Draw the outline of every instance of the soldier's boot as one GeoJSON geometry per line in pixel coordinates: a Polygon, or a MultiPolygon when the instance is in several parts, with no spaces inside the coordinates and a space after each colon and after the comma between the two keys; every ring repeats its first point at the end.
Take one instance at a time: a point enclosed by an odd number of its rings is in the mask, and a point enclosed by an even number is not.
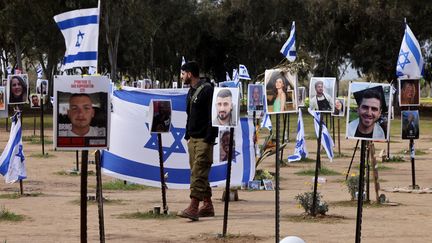
{"type": "Polygon", "coordinates": [[[205,197],[203,201],[203,206],[201,206],[198,213],[199,217],[214,217],[215,215],[214,208],[212,202],[211,197],[205,197]]]}
{"type": "Polygon", "coordinates": [[[191,201],[189,206],[185,209],[184,210],[179,212],[178,215],[180,217],[184,218],[188,218],[193,221],[198,221],[199,219],[198,210],[199,204],[199,200],[193,197],[191,197],[191,201]]]}

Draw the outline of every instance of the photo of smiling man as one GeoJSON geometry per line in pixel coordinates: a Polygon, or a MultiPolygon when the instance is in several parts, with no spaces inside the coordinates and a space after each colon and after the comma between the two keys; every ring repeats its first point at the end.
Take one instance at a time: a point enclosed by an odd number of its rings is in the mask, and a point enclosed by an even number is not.
{"type": "Polygon", "coordinates": [[[239,88],[215,88],[212,102],[213,106],[212,111],[212,125],[216,127],[235,127],[238,123],[238,118],[239,110],[238,112],[239,96],[239,88]]]}

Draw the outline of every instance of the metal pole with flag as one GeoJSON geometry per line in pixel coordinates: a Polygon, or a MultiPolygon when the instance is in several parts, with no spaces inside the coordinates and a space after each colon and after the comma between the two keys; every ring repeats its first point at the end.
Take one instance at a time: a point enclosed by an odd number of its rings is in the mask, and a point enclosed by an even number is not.
{"type": "Polygon", "coordinates": [[[399,77],[405,77],[413,79],[420,78],[422,77],[424,66],[424,61],[421,53],[421,49],[419,43],[408,25],[405,22],[405,31],[401,45],[396,67],[396,75],[399,77]]]}
{"type": "Polygon", "coordinates": [[[297,130],[297,134],[296,141],[295,150],[293,155],[288,156],[288,162],[292,162],[301,160],[302,158],[306,158],[308,153],[306,147],[306,143],[304,129],[304,125],[302,117],[302,112],[300,108],[299,110],[298,117],[297,130]]]}
{"type": "Polygon", "coordinates": [[[288,39],[282,47],[280,51],[287,59],[291,62],[295,61],[297,54],[296,55],[295,38],[296,35],[295,30],[295,21],[293,21],[292,24],[289,38],[288,39]]]}
{"type": "Polygon", "coordinates": [[[22,137],[21,116],[21,112],[17,112],[12,118],[12,122],[9,139],[3,152],[0,157],[0,172],[5,178],[6,183],[13,183],[19,180],[26,179],[25,157],[23,151],[22,137]]]}
{"type": "Polygon", "coordinates": [[[66,50],[63,62],[62,70],[71,69],[75,67],[88,67],[92,66],[97,68],[98,52],[99,24],[99,6],[98,8],[80,9],[67,12],[54,16],[54,19],[62,33],[64,37],[66,46],[66,50]]]}

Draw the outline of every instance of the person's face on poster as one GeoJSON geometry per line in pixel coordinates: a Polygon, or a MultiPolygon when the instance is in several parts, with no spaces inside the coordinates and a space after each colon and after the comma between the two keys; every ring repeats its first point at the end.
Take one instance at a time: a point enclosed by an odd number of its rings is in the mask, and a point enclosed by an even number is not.
{"type": "Polygon", "coordinates": [[[216,99],[217,117],[222,121],[224,121],[229,120],[232,110],[232,97],[230,96],[228,97],[217,97],[216,99]]]}
{"type": "Polygon", "coordinates": [[[72,131],[80,135],[77,131],[81,131],[82,134],[86,134],[90,128],[90,124],[95,113],[93,108],[91,99],[87,96],[83,95],[81,96],[75,96],[70,98],[68,116],[72,124],[72,131]]]}
{"type": "Polygon", "coordinates": [[[283,89],[284,87],[284,83],[282,79],[280,78],[278,78],[275,82],[275,87],[278,91],[283,89]]]}
{"type": "Polygon", "coordinates": [[[335,107],[339,113],[340,112],[341,112],[343,107],[342,102],[341,100],[337,99],[336,99],[335,103],[335,107]]]}
{"type": "Polygon", "coordinates": [[[375,123],[380,117],[381,115],[381,103],[379,99],[373,98],[364,98],[361,103],[358,109],[358,114],[360,119],[359,128],[363,133],[368,133],[372,131],[375,123]]]}
{"type": "Polygon", "coordinates": [[[41,94],[42,94],[46,95],[47,93],[47,83],[45,82],[41,82],[41,94]]]}
{"type": "Polygon", "coordinates": [[[24,88],[22,84],[19,80],[18,78],[14,77],[11,81],[11,87],[12,97],[13,95],[16,99],[17,98],[23,95],[23,92],[24,88]]]}
{"type": "Polygon", "coordinates": [[[221,146],[223,150],[227,155],[229,151],[229,146],[230,134],[229,132],[225,132],[222,136],[221,141],[221,146]]]}
{"type": "Polygon", "coordinates": [[[414,120],[414,115],[410,113],[408,116],[408,120],[407,118],[408,122],[413,122],[414,120]]]}
{"type": "Polygon", "coordinates": [[[319,96],[321,96],[323,93],[324,89],[323,84],[322,82],[319,82],[315,84],[316,95],[319,96]]]}
{"type": "Polygon", "coordinates": [[[32,103],[32,104],[34,107],[38,107],[39,105],[39,101],[38,96],[34,95],[33,95],[31,99],[32,103]]]}
{"type": "Polygon", "coordinates": [[[259,88],[260,87],[255,86],[253,89],[252,96],[253,100],[253,104],[260,104],[261,102],[261,92],[259,88]]]}
{"type": "Polygon", "coordinates": [[[416,94],[416,91],[414,83],[408,82],[406,81],[404,84],[401,92],[402,98],[403,103],[410,104],[410,103],[414,103],[414,99],[416,94]]]}

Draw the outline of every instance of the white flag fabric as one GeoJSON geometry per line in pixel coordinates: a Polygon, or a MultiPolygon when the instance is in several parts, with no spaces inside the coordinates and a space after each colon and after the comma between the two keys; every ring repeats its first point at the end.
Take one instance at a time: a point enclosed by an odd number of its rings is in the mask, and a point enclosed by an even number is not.
{"type": "Polygon", "coordinates": [[[238,69],[233,69],[232,80],[232,81],[237,82],[241,81],[239,79],[238,69]]]}
{"type": "Polygon", "coordinates": [[[181,66],[183,66],[186,62],[185,57],[183,56],[182,55],[182,59],[181,66]]]}
{"type": "MultiPolygon", "coordinates": [[[[113,111],[111,117],[111,136],[109,150],[104,151],[102,157],[102,167],[105,174],[119,179],[156,187],[160,187],[159,159],[157,134],[150,134],[148,124],[149,104],[151,99],[170,99],[172,103],[172,116],[170,133],[161,134],[162,139],[164,170],[168,175],[166,183],[169,189],[188,189],[190,184],[190,173],[187,143],[184,139],[186,120],[186,103],[187,89],[142,90],[124,86],[124,90],[115,90],[112,100],[113,111]]],[[[255,161],[253,139],[254,127],[251,119],[243,118],[235,129],[235,150],[232,164],[231,185],[240,185],[253,179],[255,172],[255,161]]],[[[211,187],[224,185],[226,178],[227,161],[219,161],[219,145],[214,146],[214,160],[209,177],[211,187]]]]}
{"type": "Polygon", "coordinates": [[[89,75],[93,75],[97,73],[97,69],[94,67],[90,66],[88,72],[89,75]]]}
{"type": "Polygon", "coordinates": [[[227,71],[226,73],[226,81],[231,81],[231,79],[227,71]]]}
{"type": "Polygon", "coordinates": [[[40,79],[42,78],[43,74],[43,70],[41,65],[40,63],[37,67],[36,71],[37,73],[37,78],[40,79]]]}
{"type": "Polygon", "coordinates": [[[295,30],[295,21],[293,21],[292,24],[289,38],[288,39],[282,47],[280,51],[287,59],[291,62],[295,61],[296,57],[296,53],[295,38],[296,35],[295,30]]]}
{"type": "Polygon", "coordinates": [[[12,67],[11,66],[7,66],[7,73],[8,75],[12,74],[12,67]]]}
{"type": "Polygon", "coordinates": [[[251,80],[251,79],[249,75],[248,71],[245,65],[241,64],[239,64],[239,79],[251,80]]]}
{"type": "Polygon", "coordinates": [[[404,76],[408,78],[416,79],[422,77],[424,65],[424,61],[422,55],[420,46],[416,38],[411,30],[406,23],[405,33],[402,42],[397,62],[396,70],[396,74],[399,78],[404,76]]]}
{"type": "Polygon", "coordinates": [[[70,11],[54,16],[54,19],[62,33],[64,37],[66,46],[66,51],[63,63],[62,70],[69,69],[76,67],[86,67],[90,66],[97,67],[98,51],[99,25],[99,8],[91,8],[89,9],[83,9],[70,11]]]}
{"type": "Polygon", "coordinates": [[[12,118],[12,122],[9,140],[3,152],[0,157],[0,172],[5,178],[6,183],[13,183],[18,180],[26,179],[25,157],[24,157],[22,141],[22,137],[21,118],[20,120],[21,113],[17,112],[12,118]]]}
{"type": "MultiPolygon", "coordinates": [[[[334,143],[326,126],[324,122],[323,121],[322,128],[322,132],[321,143],[325,150],[330,161],[332,161],[334,156],[333,150],[334,144],[334,143]]],[[[309,109],[308,108],[308,112],[313,116],[314,120],[314,125],[317,138],[318,138],[319,134],[320,113],[320,112],[313,111],[309,109]]]]}
{"type": "Polygon", "coordinates": [[[302,117],[302,113],[301,109],[299,109],[298,116],[297,130],[296,143],[295,150],[293,155],[288,156],[288,162],[292,162],[301,160],[302,158],[306,158],[308,154],[306,147],[306,143],[304,129],[304,125],[302,117]]]}
{"type": "Polygon", "coordinates": [[[270,115],[266,113],[265,113],[261,122],[260,127],[263,128],[267,128],[268,130],[272,130],[272,123],[270,117],[270,115]]]}

